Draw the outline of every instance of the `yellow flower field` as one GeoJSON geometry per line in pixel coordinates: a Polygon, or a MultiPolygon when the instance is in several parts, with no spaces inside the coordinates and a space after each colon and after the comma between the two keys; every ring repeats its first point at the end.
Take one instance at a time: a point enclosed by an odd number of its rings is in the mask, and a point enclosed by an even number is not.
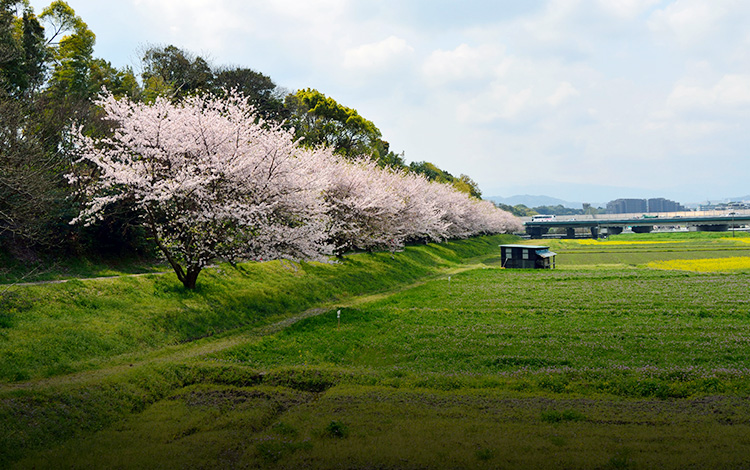
{"type": "Polygon", "coordinates": [[[742,243],[746,243],[750,244],[750,238],[746,237],[731,238],[727,237],[725,238],[720,239],[722,240],[736,242],[742,243]]]}
{"type": "Polygon", "coordinates": [[[698,272],[707,272],[730,271],[750,269],[750,256],[746,257],[734,257],[706,259],[654,261],[647,264],[648,267],[654,269],[691,271],[698,272]]]}
{"type": "Polygon", "coordinates": [[[600,245],[605,244],[610,246],[617,245],[646,245],[663,244],[667,244],[684,243],[684,240],[656,241],[618,241],[620,240],[612,241],[602,241],[591,239],[582,239],[580,240],[574,240],[575,243],[582,245],[600,245]]]}

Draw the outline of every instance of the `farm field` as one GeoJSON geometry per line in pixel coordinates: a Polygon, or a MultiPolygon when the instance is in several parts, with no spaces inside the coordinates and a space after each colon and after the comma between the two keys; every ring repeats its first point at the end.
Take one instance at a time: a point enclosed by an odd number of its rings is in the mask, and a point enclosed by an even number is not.
{"type": "MultiPolygon", "coordinates": [[[[289,314],[265,314],[262,320],[233,320],[240,326],[201,339],[168,331],[170,323],[159,322],[162,336],[147,335],[150,346],[143,351],[83,354],[61,366],[45,362],[46,373],[36,375],[31,366],[8,373],[0,391],[0,461],[13,468],[745,468],[750,467],[750,311],[750,237],[739,234],[682,234],[619,235],[606,241],[545,240],[558,255],[555,271],[500,269],[498,239],[474,249],[438,245],[377,260],[411,266],[412,274],[398,283],[382,282],[367,292],[288,303],[289,314]]],[[[148,286],[159,295],[161,308],[193,306],[199,314],[205,293],[186,299],[167,288],[148,286]]],[[[93,305],[90,281],[78,281],[79,305],[93,305]]],[[[143,323],[115,319],[122,331],[144,329],[143,323]]],[[[0,341],[8,341],[14,331],[9,322],[0,341]]],[[[284,279],[274,277],[277,290],[287,292],[284,279]]],[[[109,304],[100,298],[94,310],[105,310],[109,304]]],[[[47,325],[54,330],[56,318],[47,318],[47,325]]],[[[149,277],[136,282],[164,283],[149,277]]],[[[237,308],[231,301],[220,308],[237,308]]]]}

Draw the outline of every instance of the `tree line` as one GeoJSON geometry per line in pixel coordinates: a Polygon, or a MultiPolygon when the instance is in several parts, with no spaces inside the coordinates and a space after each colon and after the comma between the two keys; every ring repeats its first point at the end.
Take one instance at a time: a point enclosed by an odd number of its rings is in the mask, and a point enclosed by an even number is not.
{"type": "MultiPolygon", "coordinates": [[[[240,113],[250,118],[242,123],[248,128],[261,123],[265,132],[280,132],[294,144],[295,152],[329,152],[328,169],[349,162],[342,174],[367,169],[369,175],[395,175],[402,180],[434,182],[479,201],[481,194],[475,182],[465,174],[455,177],[428,162],[405,163],[403,154],[395,154],[374,123],[313,88],[290,92],[276,85],[270,77],[249,68],[213,66],[203,58],[171,45],[146,47],[142,53],[139,76],[129,67],[119,69],[93,54],[96,36],[65,1],[54,1],[37,16],[26,1],[0,0],[0,244],[17,255],[36,250],[74,253],[148,253],[154,240],[168,241],[144,221],[144,213],[134,193],[111,199],[96,211],[96,223],[69,225],[71,220],[92,214],[93,187],[107,180],[107,171],[81,154],[85,142],[113,142],[122,124],[102,104],[120,102],[150,110],[170,105],[185,110],[191,100],[200,99],[218,106],[239,100],[249,107],[240,113]]],[[[382,240],[371,244],[347,236],[343,227],[337,233],[331,224],[328,228],[326,244],[338,238],[338,249],[369,249],[383,246],[382,240]]],[[[305,226],[302,220],[286,220],[287,229],[305,226]]],[[[328,187],[329,208],[335,191],[328,187]]],[[[447,232],[426,239],[450,236],[447,232]]],[[[276,212],[277,222],[286,219],[276,212]]],[[[396,245],[410,238],[397,238],[396,245]]]]}
{"type": "Polygon", "coordinates": [[[524,204],[518,204],[513,206],[501,203],[496,203],[497,207],[518,217],[529,217],[540,214],[563,215],[581,215],[602,214],[606,213],[606,209],[599,207],[594,207],[590,204],[584,203],[581,209],[570,208],[559,204],[552,206],[539,206],[530,208],[524,204]]]}

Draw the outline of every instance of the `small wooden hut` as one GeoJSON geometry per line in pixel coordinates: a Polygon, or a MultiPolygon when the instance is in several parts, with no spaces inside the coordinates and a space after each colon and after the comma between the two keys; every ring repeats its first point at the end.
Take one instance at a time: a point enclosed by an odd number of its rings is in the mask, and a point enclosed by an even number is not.
{"type": "Polygon", "coordinates": [[[550,251],[549,246],[527,245],[500,245],[501,251],[502,266],[506,268],[537,269],[554,269],[556,253],[550,251]]]}

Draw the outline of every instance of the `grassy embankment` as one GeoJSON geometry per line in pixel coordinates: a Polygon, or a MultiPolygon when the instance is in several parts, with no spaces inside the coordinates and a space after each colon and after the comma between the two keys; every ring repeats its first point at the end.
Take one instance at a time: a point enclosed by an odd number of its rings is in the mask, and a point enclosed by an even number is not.
{"type": "MultiPolygon", "coordinates": [[[[151,328],[146,351],[118,357],[96,350],[67,363],[66,369],[90,372],[63,376],[60,368],[47,363],[47,380],[6,385],[2,393],[3,450],[22,467],[115,466],[178,468],[205,466],[291,468],[313,467],[472,468],[654,468],[732,468],[750,464],[750,368],[750,271],[734,265],[709,273],[649,268],[673,260],[745,258],[750,238],[687,234],[654,236],[619,236],[606,242],[550,241],[560,268],[554,271],[502,270],[496,257],[486,255],[481,266],[433,278],[410,289],[357,302],[347,302],[362,281],[354,276],[343,283],[350,288],[323,312],[274,331],[261,328],[285,317],[271,313],[219,315],[239,308],[240,300],[218,305],[216,298],[240,296],[248,272],[210,274],[197,294],[183,293],[166,277],[134,278],[149,286],[143,299],[120,324],[121,312],[111,321],[135,332],[151,328]],[[209,332],[209,322],[219,331],[246,324],[243,331],[179,346],[161,347],[209,332]],[[128,323],[143,310],[149,322],[128,323]]],[[[355,258],[365,270],[395,265],[413,274],[395,280],[396,271],[382,272],[377,285],[360,288],[360,292],[390,288],[451,267],[482,251],[491,255],[498,239],[410,249],[402,254],[355,258]]],[[[305,266],[295,273],[268,264],[245,269],[272,270],[289,282],[307,282],[322,276],[321,290],[341,275],[323,276],[330,269],[345,271],[353,266],[305,266]]],[[[334,290],[272,309],[298,312],[336,295],[334,290]]],[[[103,303],[94,308],[88,300],[89,322],[122,305],[103,303]]],[[[95,300],[103,288],[83,289],[85,281],[70,298],[95,300]]],[[[278,291],[295,298],[305,284],[278,291]]],[[[127,286],[134,280],[102,281],[127,286]]],[[[21,323],[4,328],[8,334],[21,323]]],[[[64,323],[65,315],[50,315],[64,323]]]]}
{"type": "MultiPolygon", "coordinates": [[[[411,283],[462,267],[470,259],[494,251],[499,243],[515,238],[505,235],[436,245],[408,247],[403,253],[354,254],[333,265],[316,264],[256,263],[207,269],[201,274],[197,291],[185,291],[172,273],[70,281],[64,283],[0,287],[0,382],[9,383],[0,392],[15,399],[4,403],[0,420],[0,466],[29,448],[66,438],[79,429],[97,429],[130,410],[139,409],[185,382],[202,378],[182,378],[182,374],[203,375],[202,371],[185,372],[179,361],[205,351],[212,351],[264,332],[268,327],[314,307],[347,304],[363,295],[399,289],[411,283]]],[[[79,276],[116,274],[111,269],[85,263],[74,263],[73,271],[79,276]]],[[[59,272],[46,273],[50,279],[60,278],[59,272]]]]}

